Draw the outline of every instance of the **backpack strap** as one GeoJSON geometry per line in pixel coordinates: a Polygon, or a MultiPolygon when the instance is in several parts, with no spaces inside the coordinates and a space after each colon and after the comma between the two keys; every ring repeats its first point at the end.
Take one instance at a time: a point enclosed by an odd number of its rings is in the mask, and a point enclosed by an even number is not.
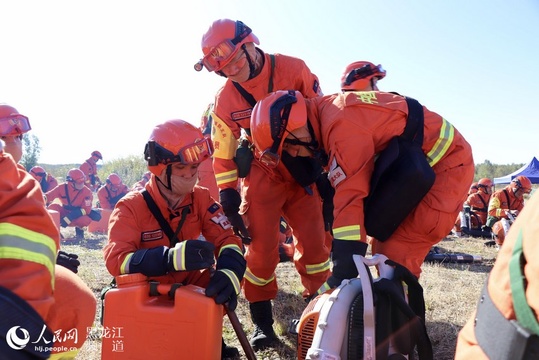
{"type": "Polygon", "coordinates": [[[175,246],[178,241],[177,236],[184,223],[186,219],[186,215],[190,212],[188,205],[182,209],[180,222],[175,232],[174,233],[169,223],[165,219],[154,200],[145,188],[141,192],[148,207],[154,216],[169,239],[171,248],[175,246]]]}
{"type": "Polygon", "coordinates": [[[400,136],[413,142],[421,147],[423,143],[424,119],[423,107],[418,101],[412,98],[404,96],[408,107],[408,113],[406,126],[402,135],[400,136]]]}

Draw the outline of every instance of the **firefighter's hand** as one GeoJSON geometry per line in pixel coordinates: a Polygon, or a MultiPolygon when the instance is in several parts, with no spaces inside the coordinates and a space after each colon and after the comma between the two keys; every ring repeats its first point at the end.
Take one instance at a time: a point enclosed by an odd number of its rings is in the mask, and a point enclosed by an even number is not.
{"type": "Polygon", "coordinates": [[[240,286],[246,267],[246,262],[240,249],[237,246],[223,249],[217,261],[217,270],[213,275],[205,291],[206,296],[213,297],[217,304],[223,304],[228,302],[228,309],[235,310],[237,303],[237,297],[240,292],[240,286]]]}
{"type": "Polygon", "coordinates": [[[235,234],[241,238],[244,244],[250,244],[252,239],[247,229],[239,212],[239,207],[241,203],[241,196],[236,190],[231,188],[227,188],[220,191],[220,203],[222,207],[224,212],[231,224],[233,228],[235,234]]]}
{"type": "Polygon", "coordinates": [[[330,289],[339,286],[343,280],[355,278],[358,276],[358,271],[354,261],[353,260],[353,255],[357,254],[365,256],[368,247],[367,243],[356,241],[334,239],[332,247],[333,251],[332,259],[333,263],[332,275],[328,279],[317,292],[318,295],[330,289]]]}
{"type": "Polygon", "coordinates": [[[202,269],[210,267],[215,263],[214,256],[214,252],[215,246],[209,242],[201,240],[186,240],[178,243],[168,252],[168,263],[177,271],[189,271],[202,269]]]}
{"type": "Polygon", "coordinates": [[[56,263],[70,270],[74,273],[78,273],[78,266],[80,265],[80,261],[78,259],[78,255],[70,253],[67,253],[63,251],[59,251],[57,257],[56,263]]]}

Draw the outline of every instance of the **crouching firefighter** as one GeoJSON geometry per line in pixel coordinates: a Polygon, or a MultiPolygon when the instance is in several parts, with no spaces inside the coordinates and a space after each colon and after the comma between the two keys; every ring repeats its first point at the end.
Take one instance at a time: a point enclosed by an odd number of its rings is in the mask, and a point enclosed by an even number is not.
{"type": "Polygon", "coordinates": [[[476,360],[489,359],[493,360],[510,359],[539,359],[539,259],[537,255],[539,251],[539,195],[534,194],[511,227],[503,245],[499,251],[497,258],[481,293],[476,310],[459,333],[456,348],[455,359],[472,359],[476,360]]]}
{"type": "MultiPolygon", "coordinates": [[[[230,311],[235,309],[242,279],[246,268],[241,239],[235,234],[219,203],[215,202],[206,188],[196,186],[199,164],[212,156],[213,148],[211,140],[203,135],[199,129],[182,120],[171,120],[154,127],[144,152],[152,175],[142,191],[130,192],[118,201],[111,215],[109,223],[109,240],[104,249],[104,256],[107,268],[113,276],[135,273],[141,273],[160,283],[192,284],[205,288],[205,295],[214,298],[217,304],[227,304],[230,311]],[[197,240],[201,234],[207,241],[197,240]]],[[[238,356],[238,349],[226,346],[222,341],[222,358],[238,356]]]]}

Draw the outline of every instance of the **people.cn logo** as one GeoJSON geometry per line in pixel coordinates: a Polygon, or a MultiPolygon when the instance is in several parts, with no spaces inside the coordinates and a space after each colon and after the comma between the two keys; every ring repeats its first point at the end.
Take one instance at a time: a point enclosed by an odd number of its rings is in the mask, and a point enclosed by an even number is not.
{"type": "Polygon", "coordinates": [[[20,350],[24,348],[29,342],[30,338],[29,332],[25,329],[19,326],[14,326],[7,331],[6,338],[6,342],[12,349],[16,350],[20,350]],[[18,336],[22,334],[22,337],[18,336]]]}

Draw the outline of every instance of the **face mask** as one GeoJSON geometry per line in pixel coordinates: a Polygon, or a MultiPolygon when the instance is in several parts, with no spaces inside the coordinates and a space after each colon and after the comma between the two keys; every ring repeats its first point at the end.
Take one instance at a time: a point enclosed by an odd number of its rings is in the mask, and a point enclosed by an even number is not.
{"type": "Polygon", "coordinates": [[[76,190],[80,190],[83,189],[84,185],[85,187],[84,183],[74,183],[74,187],[76,190]]]}
{"type": "Polygon", "coordinates": [[[172,190],[175,194],[180,195],[184,195],[191,192],[196,183],[198,178],[197,172],[195,175],[189,178],[186,178],[182,176],[177,176],[173,175],[171,176],[172,190]]]}

